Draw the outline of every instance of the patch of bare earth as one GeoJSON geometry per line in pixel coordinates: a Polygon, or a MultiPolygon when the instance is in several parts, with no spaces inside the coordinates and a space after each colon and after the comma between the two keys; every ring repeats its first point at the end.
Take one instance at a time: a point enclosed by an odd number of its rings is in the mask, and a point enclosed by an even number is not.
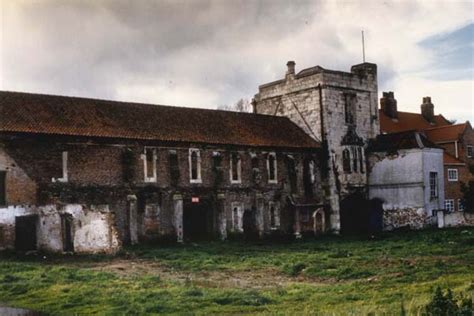
{"type": "Polygon", "coordinates": [[[101,262],[88,267],[93,270],[113,273],[122,277],[135,277],[147,275],[153,275],[158,276],[163,280],[185,283],[191,283],[199,286],[220,288],[218,287],[243,288],[253,288],[257,289],[284,286],[294,283],[332,283],[336,281],[332,280],[311,278],[301,276],[295,277],[290,277],[280,273],[277,269],[270,269],[247,271],[225,271],[227,270],[191,272],[180,271],[154,261],[141,259],[115,259],[108,262],[101,262]]]}

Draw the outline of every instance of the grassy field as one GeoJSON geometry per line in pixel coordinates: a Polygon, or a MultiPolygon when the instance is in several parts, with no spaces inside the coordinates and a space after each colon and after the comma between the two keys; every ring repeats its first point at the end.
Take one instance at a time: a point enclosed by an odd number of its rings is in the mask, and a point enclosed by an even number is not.
{"type": "Polygon", "coordinates": [[[142,246],[128,248],[116,256],[62,256],[39,255],[19,257],[11,253],[0,254],[0,301],[10,306],[29,308],[53,314],[95,313],[112,315],[154,313],[205,314],[259,313],[263,314],[400,315],[402,303],[408,314],[418,314],[437,285],[452,288],[455,293],[474,293],[474,228],[456,229],[385,234],[376,239],[331,236],[317,239],[275,244],[269,243],[211,242],[169,246],[142,246]]]}

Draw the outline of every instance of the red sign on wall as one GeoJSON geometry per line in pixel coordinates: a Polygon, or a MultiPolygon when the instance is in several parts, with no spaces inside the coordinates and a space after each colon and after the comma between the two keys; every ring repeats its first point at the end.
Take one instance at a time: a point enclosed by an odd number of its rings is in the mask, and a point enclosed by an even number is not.
{"type": "Polygon", "coordinates": [[[192,197],[192,203],[199,203],[199,197],[192,197]]]}

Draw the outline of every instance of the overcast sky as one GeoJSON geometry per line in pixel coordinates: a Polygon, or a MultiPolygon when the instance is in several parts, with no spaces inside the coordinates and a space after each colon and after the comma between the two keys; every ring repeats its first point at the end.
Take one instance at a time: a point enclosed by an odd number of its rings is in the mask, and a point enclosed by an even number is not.
{"type": "Polygon", "coordinates": [[[331,69],[349,71],[351,65],[362,62],[360,29],[366,30],[366,61],[377,63],[379,71],[379,91],[394,91],[400,110],[419,112],[422,96],[431,96],[437,113],[442,113],[449,119],[474,122],[474,14],[473,1],[331,1],[188,0],[184,1],[66,1],[27,1],[1,0],[0,71],[0,89],[185,106],[214,108],[220,105],[234,103],[240,98],[252,98],[260,84],[284,77],[287,60],[295,60],[297,70],[317,65],[331,69]]]}

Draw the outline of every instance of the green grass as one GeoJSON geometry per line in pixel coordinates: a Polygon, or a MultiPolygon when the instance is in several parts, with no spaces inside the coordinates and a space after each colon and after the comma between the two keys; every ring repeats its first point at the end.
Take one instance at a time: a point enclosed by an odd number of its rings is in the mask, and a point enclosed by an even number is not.
{"type": "Polygon", "coordinates": [[[254,313],[268,314],[399,315],[402,303],[409,314],[417,314],[428,301],[435,287],[452,288],[455,293],[472,293],[474,289],[474,229],[466,228],[385,234],[377,239],[332,236],[317,239],[274,244],[270,243],[211,242],[170,246],[140,246],[128,248],[116,256],[72,256],[66,257],[50,255],[22,256],[6,253],[0,254],[0,301],[11,306],[29,308],[53,314],[95,313],[112,315],[121,314],[167,313],[186,314],[231,314],[254,313]]]}

